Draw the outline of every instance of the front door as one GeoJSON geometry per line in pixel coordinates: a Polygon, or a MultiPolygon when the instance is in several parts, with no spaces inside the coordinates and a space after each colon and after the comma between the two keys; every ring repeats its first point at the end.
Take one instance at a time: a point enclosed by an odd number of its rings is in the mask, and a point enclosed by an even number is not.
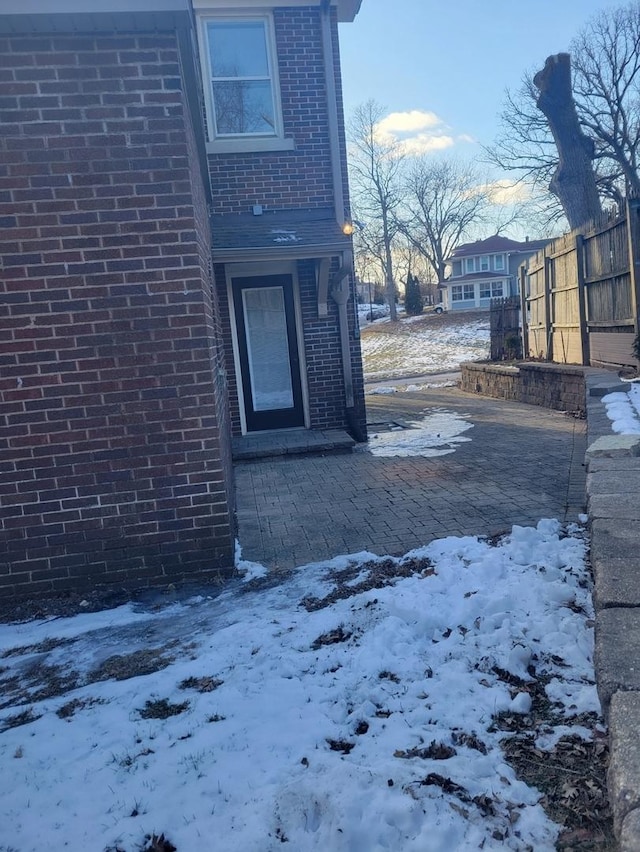
{"type": "Polygon", "coordinates": [[[234,278],[232,282],[242,385],[247,432],[296,427],[305,425],[293,293],[293,283],[291,275],[269,275],[252,277],[234,278]]]}

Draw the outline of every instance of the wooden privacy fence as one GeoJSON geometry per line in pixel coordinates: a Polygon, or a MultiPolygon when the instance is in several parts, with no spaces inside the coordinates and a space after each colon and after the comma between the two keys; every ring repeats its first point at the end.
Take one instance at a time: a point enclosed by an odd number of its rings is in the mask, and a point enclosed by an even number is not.
{"type": "Polygon", "coordinates": [[[491,342],[490,355],[492,361],[509,360],[522,358],[520,331],[520,303],[518,297],[491,298],[490,307],[490,338],[491,342]]]}
{"type": "Polygon", "coordinates": [[[638,333],[638,318],[640,275],[640,200],[632,199],[627,202],[624,212],[616,216],[605,217],[586,232],[573,231],[554,241],[533,257],[520,269],[520,289],[523,314],[528,320],[523,325],[524,355],[559,363],[637,365],[633,352],[634,335],[638,333]]]}

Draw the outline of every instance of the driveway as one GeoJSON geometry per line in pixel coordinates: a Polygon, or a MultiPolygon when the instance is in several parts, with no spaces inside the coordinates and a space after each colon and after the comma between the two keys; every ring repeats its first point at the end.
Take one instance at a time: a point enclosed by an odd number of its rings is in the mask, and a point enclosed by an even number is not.
{"type": "Polygon", "coordinates": [[[391,423],[408,424],[435,412],[453,412],[474,426],[463,434],[469,441],[455,445],[455,451],[443,456],[379,457],[360,447],[354,454],[282,457],[238,463],[236,467],[237,513],[242,557],[279,570],[364,550],[380,555],[398,555],[440,537],[451,535],[495,535],[510,529],[513,524],[534,525],[544,516],[574,521],[584,509],[585,491],[584,455],[586,440],[585,423],[566,414],[526,405],[465,394],[454,387],[384,395],[367,395],[369,434],[388,430],[391,423]]]}

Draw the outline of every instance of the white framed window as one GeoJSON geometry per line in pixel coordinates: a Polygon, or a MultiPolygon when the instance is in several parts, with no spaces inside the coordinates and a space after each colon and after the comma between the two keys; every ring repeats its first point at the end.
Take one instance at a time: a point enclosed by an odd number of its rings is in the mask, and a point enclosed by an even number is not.
{"type": "Polygon", "coordinates": [[[208,150],[223,152],[242,150],[274,150],[293,147],[293,140],[284,140],[277,69],[276,48],[272,19],[266,13],[246,16],[210,15],[200,17],[201,53],[208,135],[208,150]]]}
{"type": "Polygon", "coordinates": [[[499,298],[504,295],[504,287],[502,281],[494,281],[492,282],[484,282],[480,284],[479,291],[480,289],[479,295],[480,299],[499,298]]]}
{"type": "Polygon", "coordinates": [[[490,267],[489,264],[490,259],[489,256],[481,256],[479,259],[479,271],[488,271],[490,267]]]}
{"type": "Polygon", "coordinates": [[[504,254],[498,254],[493,256],[493,268],[496,270],[502,270],[505,268],[504,259],[504,254]]]}
{"type": "Polygon", "coordinates": [[[470,257],[465,259],[465,269],[466,273],[473,273],[475,270],[475,257],[470,257]]]}
{"type": "Polygon", "coordinates": [[[451,288],[451,296],[452,302],[457,301],[475,301],[475,288],[473,284],[466,284],[464,285],[453,285],[451,288]]]}

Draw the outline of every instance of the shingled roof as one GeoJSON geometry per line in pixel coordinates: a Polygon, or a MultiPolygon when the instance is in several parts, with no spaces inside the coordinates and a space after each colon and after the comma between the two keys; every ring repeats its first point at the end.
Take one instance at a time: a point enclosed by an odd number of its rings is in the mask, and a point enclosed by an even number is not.
{"type": "Polygon", "coordinates": [[[332,209],[269,211],[260,215],[244,214],[212,215],[211,222],[214,260],[219,262],[233,260],[241,256],[246,260],[256,257],[318,257],[335,255],[352,248],[351,238],[343,234],[332,209]]]}
{"type": "Polygon", "coordinates": [[[540,240],[532,241],[528,240],[521,242],[517,241],[498,235],[494,235],[486,239],[461,245],[455,248],[447,259],[447,261],[464,257],[484,254],[497,253],[522,253],[533,254],[541,249],[551,241],[549,240],[540,240]]]}

